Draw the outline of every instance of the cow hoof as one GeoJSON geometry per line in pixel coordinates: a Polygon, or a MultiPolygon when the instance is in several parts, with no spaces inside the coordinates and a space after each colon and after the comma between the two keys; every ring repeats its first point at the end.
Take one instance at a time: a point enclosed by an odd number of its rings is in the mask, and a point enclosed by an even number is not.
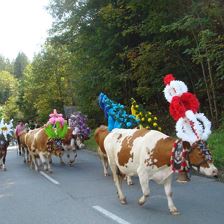
{"type": "Polygon", "coordinates": [[[134,185],[134,183],[132,181],[128,181],[127,183],[130,187],[130,185],[134,185]]]}
{"type": "Polygon", "coordinates": [[[7,170],[5,166],[3,169],[3,171],[6,171],[7,170]]]}
{"type": "Polygon", "coordinates": [[[176,210],[174,211],[170,211],[171,215],[178,216],[176,215],[180,215],[180,212],[176,210]]]}
{"type": "Polygon", "coordinates": [[[110,176],[109,175],[108,173],[104,173],[105,178],[106,176],[110,176]]]}
{"type": "Polygon", "coordinates": [[[120,199],[120,203],[124,205],[125,204],[127,204],[127,201],[125,197],[124,199],[120,199]]]}
{"type": "Polygon", "coordinates": [[[141,207],[142,206],[144,205],[145,201],[144,201],[140,199],[139,199],[138,203],[141,207]]]}

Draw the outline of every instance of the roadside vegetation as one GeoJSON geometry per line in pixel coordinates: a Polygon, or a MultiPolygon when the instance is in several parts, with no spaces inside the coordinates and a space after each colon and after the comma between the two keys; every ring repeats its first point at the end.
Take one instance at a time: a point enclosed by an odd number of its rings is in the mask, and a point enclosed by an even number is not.
{"type": "MultiPolygon", "coordinates": [[[[209,144],[213,151],[215,162],[220,168],[224,166],[223,142],[224,130],[222,126],[224,111],[224,99],[223,95],[224,71],[224,5],[222,0],[172,0],[168,1],[164,0],[88,0],[84,1],[64,0],[51,0],[48,9],[54,20],[53,24],[48,37],[40,52],[30,62],[21,51],[13,62],[0,55],[0,116],[9,121],[13,117],[15,122],[20,119],[26,121],[35,120],[44,124],[48,119],[49,113],[55,108],[60,113],[64,113],[65,106],[75,106],[77,110],[88,116],[89,125],[93,130],[100,124],[105,124],[104,116],[98,105],[97,98],[102,91],[110,98],[126,106],[127,112],[130,108],[132,96],[140,104],[144,105],[145,110],[157,115],[162,125],[162,131],[175,135],[174,122],[169,114],[169,106],[164,97],[163,92],[164,87],[163,78],[167,73],[173,73],[176,79],[184,81],[192,93],[196,94],[200,102],[200,110],[212,121],[213,133],[209,140],[209,144]]],[[[86,143],[91,150],[96,148],[92,136],[86,143]]]]}

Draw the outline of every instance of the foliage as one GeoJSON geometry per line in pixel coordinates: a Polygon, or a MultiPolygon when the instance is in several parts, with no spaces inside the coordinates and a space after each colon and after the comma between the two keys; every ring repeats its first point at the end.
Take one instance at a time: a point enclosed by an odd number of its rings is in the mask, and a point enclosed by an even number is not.
{"type": "Polygon", "coordinates": [[[4,104],[8,99],[11,96],[16,94],[17,88],[16,80],[13,75],[6,71],[1,71],[0,74],[0,104],[4,104]]]}
{"type": "Polygon", "coordinates": [[[0,72],[2,71],[6,71],[12,74],[13,74],[13,63],[10,62],[10,60],[0,55],[0,72]]]}
{"type": "Polygon", "coordinates": [[[223,148],[224,140],[224,127],[221,127],[221,128],[215,131],[214,132],[209,138],[208,143],[210,150],[211,148],[213,158],[215,165],[219,168],[224,168],[224,152],[223,148]]]}
{"type": "Polygon", "coordinates": [[[91,131],[91,133],[89,139],[85,140],[85,144],[86,148],[87,148],[92,151],[96,152],[97,150],[98,145],[97,144],[94,137],[94,131],[96,130],[91,131]]]}
{"type": "Polygon", "coordinates": [[[23,78],[23,73],[26,67],[29,63],[27,56],[22,52],[19,52],[17,56],[14,63],[14,74],[16,78],[21,79],[23,78]]]}
{"type": "Polygon", "coordinates": [[[27,119],[34,117],[45,121],[53,107],[62,112],[65,105],[75,105],[79,111],[88,115],[89,124],[93,128],[100,124],[105,123],[103,113],[97,105],[97,97],[100,92],[104,92],[117,102],[121,102],[123,105],[130,106],[130,100],[132,96],[138,103],[143,105],[146,111],[150,110],[157,114],[161,121],[167,125],[162,130],[171,135],[174,130],[174,123],[168,112],[168,105],[164,98],[162,91],[164,87],[162,80],[167,73],[173,73],[177,79],[185,82],[189,88],[189,92],[195,93],[198,97],[201,104],[201,109],[212,122],[214,128],[218,128],[224,109],[223,89],[224,71],[224,62],[223,58],[224,48],[224,6],[220,0],[195,1],[185,0],[156,1],[152,0],[88,0],[84,1],[72,0],[51,0],[48,9],[54,19],[53,25],[48,39],[39,54],[34,58],[32,64],[22,71],[23,76],[18,71],[19,84],[19,91],[16,103],[20,112],[27,119]]]}

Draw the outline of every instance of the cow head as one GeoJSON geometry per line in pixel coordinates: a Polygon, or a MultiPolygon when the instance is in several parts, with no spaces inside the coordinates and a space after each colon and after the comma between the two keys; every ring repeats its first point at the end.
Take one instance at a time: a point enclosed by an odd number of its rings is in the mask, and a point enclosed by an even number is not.
{"type": "Polygon", "coordinates": [[[76,142],[76,138],[72,133],[72,129],[69,129],[69,130],[63,141],[64,157],[66,158],[68,162],[67,162],[71,167],[75,162],[75,160],[77,156],[77,149],[79,148],[76,142]]]}
{"type": "Polygon", "coordinates": [[[60,155],[64,149],[63,148],[62,143],[62,139],[49,139],[47,143],[48,150],[49,152],[53,152],[57,155],[60,155]]]}
{"type": "Polygon", "coordinates": [[[189,151],[189,160],[190,164],[193,168],[193,169],[197,170],[204,175],[212,177],[217,177],[218,173],[218,171],[214,164],[213,163],[212,157],[210,152],[205,141],[200,140],[191,145],[193,146],[188,147],[189,151]]]}

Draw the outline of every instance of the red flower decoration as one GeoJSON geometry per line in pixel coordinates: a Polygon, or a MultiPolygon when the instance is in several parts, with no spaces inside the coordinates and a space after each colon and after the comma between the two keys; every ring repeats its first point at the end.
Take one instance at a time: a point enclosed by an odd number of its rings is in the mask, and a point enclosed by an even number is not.
{"type": "Polygon", "coordinates": [[[176,79],[173,77],[173,74],[167,74],[164,78],[163,80],[165,85],[171,84],[169,83],[172,81],[176,79]]]}
{"type": "Polygon", "coordinates": [[[182,116],[182,118],[185,117],[185,113],[187,110],[191,110],[193,113],[197,113],[197,112],[199,108],[199,102],[195,95],[192,94],[188,92],[184,93],[179,97],[177,96],[173,97],[173,98],[170,104],[169,110],[171,115],[175,121],[179,120],[182,116]]]}

